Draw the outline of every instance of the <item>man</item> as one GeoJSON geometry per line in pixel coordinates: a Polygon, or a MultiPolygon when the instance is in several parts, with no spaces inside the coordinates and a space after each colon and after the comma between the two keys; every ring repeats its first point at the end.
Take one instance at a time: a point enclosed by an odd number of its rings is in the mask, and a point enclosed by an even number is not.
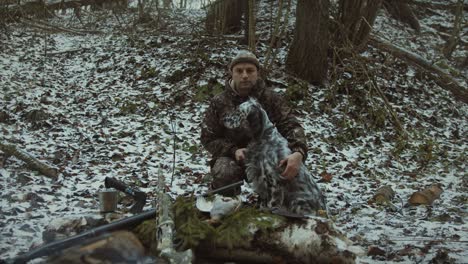
{"type": "MultiPolygon", "coordinates": [[[[260,65],[255,55],[247,51],[240,51],[232,60],[229,66],[230,77],[226,82],[224,91],[213,98],[210,103],[202,123],[201,139],[202,145],[213,155],[210,164],[213,178],[211,188],[215,189],[241,180],[245,178],[243,163],[246,153],[246,147],[252,139],[248,130],[242,132],[242,128],[230,129],[224,126],[223,117],[233,110],[239,105],[250,97],[256,98],[268,114],[269,119],[274,123],[278,130],[287,140],[292,153],[279,162],[277,169],[284,168],[281,174],[284,178],[291,180],[297,175],[301,164],[307,157],[307,145],[304,130],[293,115],[291,110],[280,96],[270,89],[266,87],[259,75],[260,65]]],[[[224,196],[238,194],[240,189],[223,192],[224,196]]]]}

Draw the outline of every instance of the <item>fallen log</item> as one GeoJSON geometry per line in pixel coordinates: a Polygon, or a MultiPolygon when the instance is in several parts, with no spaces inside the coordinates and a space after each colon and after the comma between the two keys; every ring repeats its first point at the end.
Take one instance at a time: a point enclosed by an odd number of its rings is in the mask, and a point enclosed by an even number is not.
{"type": "Polygon", "coordinates": [[[405,50],[375,36],[371,36],[369,40],[369,44],[382,51],[387,52],[411,65],[415,66],[424,70],[428,72],[435,82],[442,88],[451,92],[457,100],[468,103],[468,90],[462,86],[450,75],[437,66],[428,61],[422,57],[418,55],[407,50],[405,50]]]}
{"type": "Polygon", "coordinates": [[[19,159],[25,162],[29,168],[33,169],[38,171],[45,176],[52,178],[57,178],[58,174],[58,170],[40,161],[34,157],[27,153],[23,151],[18,149],[15,145],[9,144],[5,144],[1,142],[0,143],[0,150],[4,152],[8,156],[14,156],[19,159]]]}
{"type": "Polygon", "coordinates": [[[242,263],[354,263],[356,256],[362,254],[363,250],[352,245],[351,241],[347,239],[345,235],[339,231],[329,219],[318,217],[291,217],[264,211],[251,207],[241,208],[225,216],[217,224],[212,224],[208,215],[197,210],[190,199],[178,198],[174,205],[177,238],[181,241],[181,249],[192,248],[197,259],[224,261],[232,261],[242,263]]]}

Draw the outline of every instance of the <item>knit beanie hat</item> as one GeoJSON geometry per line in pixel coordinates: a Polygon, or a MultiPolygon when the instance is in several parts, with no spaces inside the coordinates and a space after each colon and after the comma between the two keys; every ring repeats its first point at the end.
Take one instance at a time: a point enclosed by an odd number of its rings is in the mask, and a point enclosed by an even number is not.
{"type": "Polygon", "coordinates": [[[258,60],[254,54],[249,51],[245,50],[242,50],[238,52],[238,53],[232,60],[229,66],[230,71],[232,71],[233,67],[237,64],[242,63],[250,63],[254,64],[257,68],[258,71],[260,69],[260,65],[258,60]]]}

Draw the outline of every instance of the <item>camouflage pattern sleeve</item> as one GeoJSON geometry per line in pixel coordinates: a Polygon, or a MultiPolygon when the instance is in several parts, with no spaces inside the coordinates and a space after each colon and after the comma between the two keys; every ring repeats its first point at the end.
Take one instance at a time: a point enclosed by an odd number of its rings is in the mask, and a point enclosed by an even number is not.
{"type": "Polygon", "coordinates": [[[204,118],[201,125],[201,142],[205,149],[209,151],[212,155],[214,159],[219,158],[217,157],[225,156],[234,158],[234,154],[237,148],[230,140],[224,137],[224,127],[220,123],[217,109],[218,109],[217,105],[216,100],[213,100],[208,108],[205,113],[204,118]]]}
{"type": "Polygon", "coordinates": [[[267,111],[271,120],[275,125],[280,133],[287,139],[288,143],[288,147],[294,152],[300,152],[303,156],[303,161],[307,160],[307,153],[308,149],[307,145],[307,141],[304,130],[297,119],[293,114],[292,110],[281,96],[271,90],[267,92],[267,99],[266,106],[268,110],[267,111]]]}

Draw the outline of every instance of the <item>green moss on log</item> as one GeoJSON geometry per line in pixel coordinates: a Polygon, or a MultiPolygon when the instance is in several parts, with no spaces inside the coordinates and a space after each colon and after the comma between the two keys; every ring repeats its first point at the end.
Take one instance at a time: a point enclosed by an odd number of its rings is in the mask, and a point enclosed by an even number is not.
{"type": "Polygon", "coordinates": [[[285,222],[284,218],[267,212],[261,211],[256,208],[250,207],[244,207],[224,217],[219,225],[213,226],[208,223],[209,215],[201,212],[195,207],[195,197],[185,198],[180,197],[175,201],[174,208],[175,223],[177,232],[177,238],[181,240],[183,244],[183,248],[194,248],[202,242],[225,248],[231,249],[236,246],[243,245],[247,246],[254,239],[254,235],[258,232],[265,232],[278,227],[285,222]]]}

